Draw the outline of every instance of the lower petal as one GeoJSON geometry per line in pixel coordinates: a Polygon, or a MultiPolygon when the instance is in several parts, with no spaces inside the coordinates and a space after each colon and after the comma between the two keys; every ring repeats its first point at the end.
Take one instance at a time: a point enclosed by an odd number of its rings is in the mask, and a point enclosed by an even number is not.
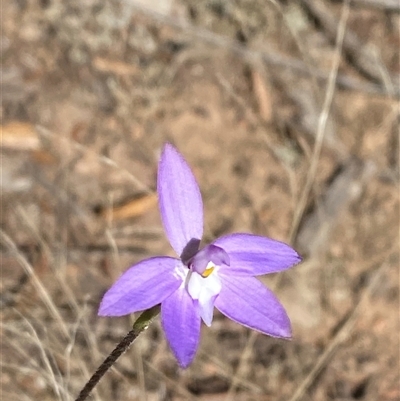
{"type": "Polygon", "coordinates": [[[201,322],[199,312],[195,305],[195,301],[190,296],[183,286],[163,301],[161,308],[161,317],[162,325],[166,334],[167,339],[171,348],[181,367],[186,368],[192,361],[196,353],[198,347],[200,336],[200,328],[201,322]]]}
{"type": "Polygon", "coordinates": [[[142,261],[128,269],[113,285],[105,294],[101,302],[98,314],[101,316],[121,316],[140,311],[145,310],[160,303],[174,292],[181,285],[183,278],[179,275],[180,271],[180,261],[176,259],[168,257],[156,257],[142,261]]]}
{"type": "Polygon", "coordinates": [[[207,326],[211,326],[212,320],[213,318],[214,302],[221,289],[221,281],[216,271],[213,271],[209,277],[205,278],[195,272],[191,273],[187,287],[187,291],[193,300],[198,301],[199,312],[202,319],[207,326]]]}
{"type": "Polygon", "coordinates": [[[215,302],[215,306],[222,313],[229,318],[245,326],[271,336],[288,338],[291,337],[291,330],[290,321],[283,307],[273,293],[263,285],[260,281],[253,277],[237,276],[228,276],[224,274],[220,274],[222,285],[221,291],[215,302]]]}
{"type": "Polygon", "coordinates": [[[217,295],[214,294],[207,291],[204,291],[202,295],[199,299],[198,302],[200,311],[200,315],[204,323],[209,327],[210,327],[213,319],[214,303],[217,296],[217,295]]]}

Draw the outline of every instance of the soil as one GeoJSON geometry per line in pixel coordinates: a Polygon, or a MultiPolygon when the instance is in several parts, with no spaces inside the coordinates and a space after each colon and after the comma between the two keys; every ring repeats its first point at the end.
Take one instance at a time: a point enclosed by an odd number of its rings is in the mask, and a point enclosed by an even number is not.
{"type": "Polygon", "coordinates": [[[222,400],[255,401],[346,400],[385,401],[400,400],[399,331],[399,88],[400,8],[388,1],[354,0],[348,10],[341,2],[316,0],[267,2],[259,0],[205,0],[115,1],[9,0],[2,5],[1,64],[2,101],[0,111],[2,128],[1,153],[1,352],[2,374],[0,380],[3,400],[74,400],[89,377],[129,330],[135,317],[103,318],[96,316],[100,298],[122,272],[141,259],[157,255],[174,255],[162,229],[155,191],[157,163],[164,142],[173,143],[190,163],[201,189],[205,208],[205,243],[230,232],[250,232],[290,243],[303,255],[303,263],[281,274],[260,278],[281,299],[293,323],[293,340],[286,341],[257,334],[216,313],[211,327],[203,327],[200,348],[193,364],[186,370],[179,369],[157,319],[101,381],[91,400],[222,400]],[[344,40],[336,38],[345,27],[344,40]]]}

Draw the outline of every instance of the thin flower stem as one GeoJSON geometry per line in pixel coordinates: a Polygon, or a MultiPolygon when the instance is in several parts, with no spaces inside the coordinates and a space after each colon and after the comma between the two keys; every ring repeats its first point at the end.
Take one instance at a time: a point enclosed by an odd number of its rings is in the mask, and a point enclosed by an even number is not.
{"type": "Polygon", "coordinates": [[[84,401],[89,395],[93,389],[98,383],[103,376],[111,367],[119,357],[123,353],[127,350],[131,343],[137,338],[138,334],[133,328],[123,339],[111,353],[103,362],[85,385],[81,391],[75,401],[84,401]]]}
{"type": "Polygon", "coordinates": [[[112,366],[117,360],[129,347],[132,343],[143,331],[147,329],[152,320],[159,314],[160,306],[157,305],[143,312],[138,318],[133,325],[133,327],[103,362],[82,389],[75,401],[84,401],[88,396],[104,375],[112,366]]]}

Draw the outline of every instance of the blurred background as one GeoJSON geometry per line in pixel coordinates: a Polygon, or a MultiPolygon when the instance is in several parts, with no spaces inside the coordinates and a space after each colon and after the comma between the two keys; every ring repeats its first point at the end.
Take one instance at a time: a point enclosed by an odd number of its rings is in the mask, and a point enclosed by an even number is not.
{"type": "Polygon", "coordinates": [[[8,0],[2,3],[1,64],[1,320],[1,400],[73,400],[88,378],[130,328],[134,318],[97,318],[97,309],[103,293],[126,268],[145,257],[173,253],[162,230],[155,191],[157,163],[163,143],[172,142],[184,155],[198,179],[205,202],[205,242],[234,231],[251,232],[291,243],[304,256],[304,263],[279,275],[260,278],[279,296],[293,323],[293,340],[287,341],[261,336],[217,314],[211,328],[203,327],[201,344],[194,364],[187,370],[178,369],[157,319],[104,378],[90,399],[135,401],[190,400],[289,401],[312,400],[399,400],[399,209],[399,90],[400,6],[397,0],[355,0],[348,2],[321,0],[284,1],[246,0],[8,0]]]}

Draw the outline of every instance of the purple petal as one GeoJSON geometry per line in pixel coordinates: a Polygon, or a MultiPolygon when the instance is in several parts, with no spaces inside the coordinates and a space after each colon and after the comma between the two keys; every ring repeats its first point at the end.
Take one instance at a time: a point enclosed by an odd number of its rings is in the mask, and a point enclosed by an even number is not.
{"type": "Polygon", "coordinates": [[[206,269],[209,262],[213,262],[212,263],[217,266],[228,265],[230,263],[228,254],[221,248],[211,244],[206,246],[198,252],[196,254],[189,262],[189,267],[194,271],[202,275],[206,269]]]}
{"type": "Polygon", "coordinates": [[[293,248],[282,242],[265,237],[248,234],[237,233],[218,238],[212,243],[222,248],[228,253],[230,260],[230,267],[223,267],[224,271],[229,274],[242,275],[250,275],[254,276],[282,271],[300,262],[301,258],[293,248]]]}
{"type": "Polygon", "coordinates": [[[128,269],[113,285],[105,294],[101,302],[98,314],[101,316],[121,316],[147,309],[162,302],[166,298],[179,288],[183,280],[177,272],[177,267],[181,263],[178,259],[167,257],[156,257],[142,261],[128,269]]]}
{"type": "Polygon", "coordinates": [[[186,245],[193,239],[201,239],[203,232],[203,207],[200,191],[194,176],[190,168],[184,159],[172,145],[166,144],[163,150],[159,164],[157,186],[161,216],[166,234],[172,246],[179,256],[181,255],[186,245]]]}
{"type": "Polygon", "coordinates": [[[195,303],[189,295],[183,286],[166,299],[165,299],[161,306],[161,321],[168,341],[171,348],[181,367],[186,368],[192,361],[196,353],[198,347],[200,336],[200,326],[201,324],[200,315],[195,303]]]}
{"type": "Polygon", "coordinates": [[[282,337],[287,338],[291,337],[291,332],[290,321],[283,307],[273,293],[254,277],[236,276],[229,276],[220,273],[220,277],[222,282],[222,288],[220,293],[215,302],[215,306],[222,313],[229,318],[245,326],[274,337],[282,337]]]}

